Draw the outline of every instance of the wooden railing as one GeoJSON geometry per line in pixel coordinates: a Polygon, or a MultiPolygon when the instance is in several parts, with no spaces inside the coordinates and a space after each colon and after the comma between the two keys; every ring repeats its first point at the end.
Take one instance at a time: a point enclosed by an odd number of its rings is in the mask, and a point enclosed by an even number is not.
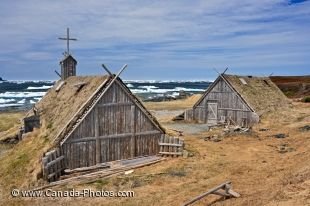
{"type": "Polygon", "coordinates": [[[162,136],[159,143],[160,149],[160,150],[159,154],[163,155],[172,156],[180,156],[183,154],[184,140],[179,138],[180,137],[173,137],[165,135],[162,135],[162,136]]]}
{"type": "Polygon", "coordinates": [[[55,181],[59,179],[59,177],[63,174],[65,167],[65,162],[64,157],[61,152],[59,148],[57,148],[49,152],[45,153],[44,157],[42,158],[43,172],[43,178],[49,182],[55,181]]]}

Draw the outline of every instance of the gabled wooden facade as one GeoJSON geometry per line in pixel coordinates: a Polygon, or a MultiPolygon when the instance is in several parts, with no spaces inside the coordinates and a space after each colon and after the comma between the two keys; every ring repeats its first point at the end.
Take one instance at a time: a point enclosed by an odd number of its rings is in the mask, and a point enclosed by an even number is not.
{"type": "MultiPolygon", "coordinates": [[[[89,167],[112,161],[136,158],[138,157],[158,155],[160,152],[160,140],[165,138],[165,131],[157,121],[143,105],[139,99],[135,96],[130,91],[120,78],[116,78],[113,74],[104,76],[71,76],[64,80],[59,80],[36,105],[37,112],[40,116],[41,131],[45,132],[45,137],[51,144],[50,150],[46,151],[43,157],[42,162],[44,178],[49,181],[57,180],[60,174],[66,169],[71,169],[89,167]]],[[[31,111],[26,115],[32,116],[31,111]]]]}
{"type": "MultiPolygon", "coordinates": [[[[66,167],[70,169],[92,166],[101,163],[124,159],[129,159],[142,156],[155,155],[159,153],[159,141],[164,132],[156,120],[150,115],[137,98],[133,95],[122,81],[118,79],[106,90],[98,91],[98,95],[94,100],[90,100],[89,104],[78,118],[73,129],[65,134],[61,140],[60,145],[62,151],[65,158],[66,167]]],[[[106,84],[109,84],[108,80],[106,84]]]]}
{"type": "Polygon", "coordinates": [[[183,118],[188,121],[195,121],[201,123],[206,123],[210,125],[215,125],[219,123],[225,123],[230,122],[236,125],[247,127],[251,126],[259,121],[259,115],[271,109],[285,105],[287,103],[287,99],[283,93],[276,87],[269,78],[264,78],[248,76],[224,75],[222,73],[206,91],[192,109],[186,111],[183,118]]]}

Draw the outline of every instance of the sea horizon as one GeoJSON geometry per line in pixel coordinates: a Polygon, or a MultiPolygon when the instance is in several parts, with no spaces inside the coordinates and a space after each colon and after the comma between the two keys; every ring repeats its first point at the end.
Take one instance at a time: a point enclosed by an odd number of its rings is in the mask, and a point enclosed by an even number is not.
{"type": "MultiPolygon", "coordinates": [[[[180,98],[180,93],[188,95],[199,94],[204,92],[212,82],[208,80],[123,80],[127,87],[136,95],[143,101],[153,101],[174,100],[180,98]]],[[[0,110],[4,111],[14,109],[22,110],[26,110],[30,108],[40,100],[50,88],[52,88],[57,80],[8,80],[4,81],[0,81],[0,110]]]]}

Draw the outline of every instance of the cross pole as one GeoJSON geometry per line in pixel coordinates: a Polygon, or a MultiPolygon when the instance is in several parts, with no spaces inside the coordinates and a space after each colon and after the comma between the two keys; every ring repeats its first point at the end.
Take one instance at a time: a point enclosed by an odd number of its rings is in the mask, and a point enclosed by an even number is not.
{"type": "Polygon", "coordinates": [[[70,40],[73,41],[77,41],[77,39],[75,38],[70,38],[69,28],[67,28],[67,36],[65,37],[60,37],[57,39],[62,40],[66,40],[67,42],[67,54],[69,55],[70,50],[69,46],[69,42],[70,40]]]}

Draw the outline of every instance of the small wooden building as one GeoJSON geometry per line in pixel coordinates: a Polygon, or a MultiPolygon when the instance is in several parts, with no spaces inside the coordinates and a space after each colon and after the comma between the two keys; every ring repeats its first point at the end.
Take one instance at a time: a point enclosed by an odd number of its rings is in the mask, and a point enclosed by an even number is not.
{"type": "Polygon", "coordinates": [[[214,125],[220,123],[230,122],[237,125],[248,127],[259,121],[259,116],[269,111],[276,109],[280,107],[287,106],[289,102],[286,96],[281,91],[269,78],[265,77],[242,76],[223,74],[221,74],[205,92],[196,104],[194,105],[192,109],[187,110],[184,114],[184,119],[188,121],[195,121],[201,123],[206,123],[210,125],[214,125]]]}
{"type": "Polygon", "coordinates": [[[60,61],[61,71],[61,76],[62,80],[64,80],[71,76],[76,76],[76,70],[77,62],[73,57],[72,55],[68,54],[60,61]]]}
{"type": "Polygon", "coordinates": [[[40,117],[36,115],[34,115],[24,118],[24,128],[23,132],[25,133],[32,132],[34,128],[40,128],[40,117]]]}
{"type": "Polygon", "coordinates": [[[155,155],[159,153],[159,141],[161,136],[165,134],[164,130],[156,120],[130,91],[119,77],[110,86],[113,76],[71,76],[64,81],[60,81],[52,88],[48,92],[36,106],[40,110],[42,125],[55,135],[53,138],[54,148],[59,148],[64,159],[65,168],[71,169],[90,166],[115,160],[128,159],[142,156],[155,155]]]}

